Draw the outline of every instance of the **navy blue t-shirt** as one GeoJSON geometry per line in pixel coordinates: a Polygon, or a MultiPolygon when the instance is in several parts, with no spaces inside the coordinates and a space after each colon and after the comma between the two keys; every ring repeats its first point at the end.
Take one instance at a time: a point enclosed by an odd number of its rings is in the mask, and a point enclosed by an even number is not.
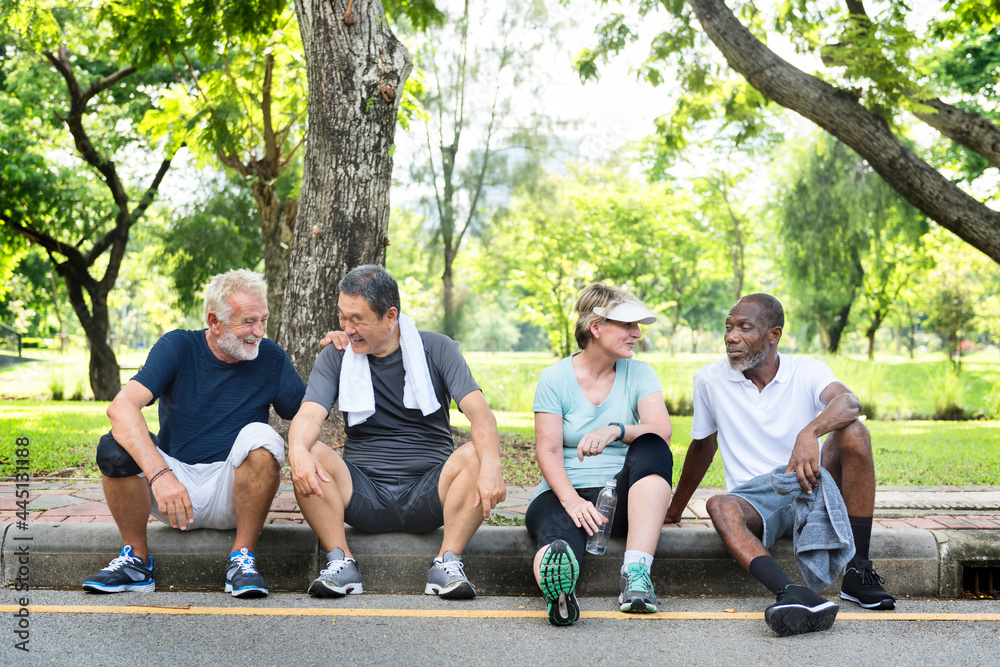
{"type": "Polygon", "coordinates": [[[225,460],[240,430],[251,422],[267,423],[271,404],[282,418],[291,419],[297,412],[306,388],[283,349],[269,339],[261,339],[258,357],[254,360],[228,363],[219,360],[211,350],[206,339],[206,329],[196,331],[176,330],[167,333],[154,345],[141,369],[133,378],[154,394],[150,405],[157,400],[160,426],[158,447],[173,457],[188,464],[205,463],[225,460]]]}

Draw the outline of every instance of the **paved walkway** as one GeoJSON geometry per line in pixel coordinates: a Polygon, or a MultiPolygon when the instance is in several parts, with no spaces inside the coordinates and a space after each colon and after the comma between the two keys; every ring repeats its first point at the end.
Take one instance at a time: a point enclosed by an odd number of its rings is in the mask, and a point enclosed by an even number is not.
{"type": "MultiPolygon", "coordinates": [[[[875,524],[885,528],[956,529],[1000,529],[1000,486],[985,487],[879,487],[876,496],[875,524]]],[[[50,479],[31,479],[29,501],[30,521],[80,523],[113,523],[99,480],[66,478],[50,479]]],[[[271,507],[267,524],[304,524],[290,484],[281,484],[271,507]]],[[[513,518],[523,518],[535,487],[507,486],[507,499],[498,507],[500,515],[513,518]]],[[[702,488],[696,492],[683,515],[682,526],[711,525],[704,504],[708,498],[723,491],[716,488],[702,488]]],[[[0,481],[0,522],[7,523],[17,521],[16,485],[9,481],[0,481]]]]}

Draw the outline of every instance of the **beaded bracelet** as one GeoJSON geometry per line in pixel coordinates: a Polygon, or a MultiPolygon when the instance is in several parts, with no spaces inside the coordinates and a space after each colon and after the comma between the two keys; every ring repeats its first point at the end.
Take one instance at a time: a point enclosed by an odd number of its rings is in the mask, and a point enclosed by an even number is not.
{"type": "Polygon", "coordinates": [[[149,486],[151,487],[153,482],[159,477],[165,473],[173,471],[168,466],[162,469],[149,479],[149,486]]]}

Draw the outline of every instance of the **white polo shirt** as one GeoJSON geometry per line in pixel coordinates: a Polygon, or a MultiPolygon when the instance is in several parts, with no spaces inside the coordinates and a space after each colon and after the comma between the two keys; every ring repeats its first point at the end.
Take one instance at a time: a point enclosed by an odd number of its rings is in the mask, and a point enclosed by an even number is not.
{"type": "Polygon", "coordinates": [[[692,439],[702,439],[718,431],[718,441],[723,460],[727,489],[733,488],[788,462],[798,434],[825,407],[820,401],[820,393],[837,379],[827,364],[815,359],[779,354],[779,367],[775,378],[761,391],[740,372],[733,370],[726,359],[706,365],[694,375],[694,415],[691,435],[692,439]]]}

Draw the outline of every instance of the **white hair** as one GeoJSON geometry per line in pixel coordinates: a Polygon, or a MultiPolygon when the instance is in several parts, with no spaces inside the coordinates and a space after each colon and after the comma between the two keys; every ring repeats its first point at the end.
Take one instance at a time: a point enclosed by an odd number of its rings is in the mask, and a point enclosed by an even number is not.
{"type": "Polygon", "coordinates": [[[206,318],[209,312],[215,312],[221,321],[228,321],[232,315],[229,299],[233,293],[239,293],[260,298],[266,302],[267,290],[267,282],[261,274],[247,269],[234,269],[223,274],[219,274],[211,278],[204,291],[204,305],[206,318]]]}

